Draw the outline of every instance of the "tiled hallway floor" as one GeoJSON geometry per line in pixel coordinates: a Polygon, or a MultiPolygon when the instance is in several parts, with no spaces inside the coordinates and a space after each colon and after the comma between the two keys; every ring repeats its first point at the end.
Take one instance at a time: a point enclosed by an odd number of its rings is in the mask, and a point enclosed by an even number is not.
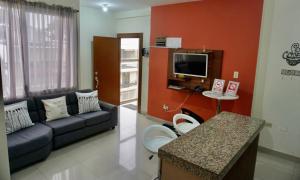
{"type": "MultiPolygon", "coordinates": [[[[134,111],[127,108],[120,107],[120,122],[118,127],[114,130],[108,131],[55,151],[44,161],[16,173],[12,174],[12,180],[150,180],[154,178],[157,173],[158,165],[158,159],[156,155],[152,160],[147,160],[151,154],[142,146],[142,139],[143,129],[148,126],[157,123],[134,111]]],[[[259,152],[258,155],[255,176],[255,180],[300,180],[300,164],[259,152]]]]}

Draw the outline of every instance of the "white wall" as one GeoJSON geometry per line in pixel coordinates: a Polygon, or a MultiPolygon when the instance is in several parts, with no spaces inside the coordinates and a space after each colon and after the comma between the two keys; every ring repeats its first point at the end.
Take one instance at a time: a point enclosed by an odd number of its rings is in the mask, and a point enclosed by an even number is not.
{"type": "Polygon", "coordinates": [[[265,81],[266,72],[267,66],[267,61],[269,53],[270,42],[271,36],[271,30],[272,26],[273,18],[274,0],[265,0],[264,3],[262,19],[261,25],[260,40],[258,56],[258,59],[256,71],[256,75],[254,93],[253,101],[252,106],[252,116],[257,117],[262,117],[262,100],[264,95],[265,81]]]}
{"type": "Polygon", "coordinates": [[[145,47],[149,47],[150,45],[150,22],[151,10],[152,9],[148,8],[146,9],[142,9],[129,11],[119,12],[114,14],[116,21],[116,33],[143,33],[144,37],[143,38],[143,46],[145,47]]]}
{"type": "MultiPolygon", "coordinates": [[[[115,13],[116,25],[116,33],[143,33],[143,47],[145,48],[149,48],[150,44],[150,24],[151,10],[152,9],[148,8],[146,9],[142,9],[130,11],[115,13]]],[[[143,57],[142,72],[142,84],[141,105],[141,112],[143,113],[147,113],[148,95],[148,80],[149,58],[145,57],[143,57]]]]}
{"type": "Polygon", "coordinates": [[[93,88],[93,71],[92,46],[93,36],[105,36],[114,37],[116,33],[115,32],[115,20],[112,14],[108,12],[104,13],[101,9],[92,8],[81,6],[80,9],[80,42],[79,49],[80,47],[79,74],[79,89],[93,88]]]}
{"type": "Polygon", "coordinates": [[[288,77],[281,75],[281,69],[287,69],[300,70],[300,64],[293,67],[288,65],[282,57],[283,52],[287,50],[290,51],[291,44],[295,42],[300,42],[300,35],[299,37],[300,27],[299,19],[300,13],[297,7],[300,7],[300,0],[265,0],[265,6],[264,19],[262,27],[262,34],[260,46],[259,60],[257,70],[255,93],[253,105],[253,110],[252,115],[266,120],[267,122],[272,123],[272,127],[265,127],[261,134],[260,145],[268,148],[277,151],[298,157],[300,157],[300,130],[300,77],[288,77]]]}
{"type": "Polygon", "coordinates": [[[148,87],[149,71],[149,57],[143,57],[142,74],[142,84],[141,101],[141,113],[147,114],[148,104],[148,87]]]}
{"type": "MultiPolygon", "coordinates": [[[[0,119],[0,179],[3,180],[10,180],[10,175],[9,164],[8,155],[7,140],[4,116],[3,102],[2,85],[1,79],[0,80],[0,119]]],[[[1,77],[1,75],[0,74],[0,79],[1,77]]]]}

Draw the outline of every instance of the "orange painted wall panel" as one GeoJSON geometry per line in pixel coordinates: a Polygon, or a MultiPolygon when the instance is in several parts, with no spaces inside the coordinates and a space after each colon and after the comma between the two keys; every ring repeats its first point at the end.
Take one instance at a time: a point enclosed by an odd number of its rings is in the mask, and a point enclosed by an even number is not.
{"type": "MultiPolygon", "coordinates": [[[[240,99],[236,101],[232,101],[222,102],[223,110],[236,112],[241,114],[250,115],[253,95],[258,49],[263,0],[203,0],[203,1],[171,5],[152,7],[151,18],[151,45],[154,45],[155,37],[161,36],[178,37],[182,37],[182,48],[188,48],[201,49],[203,48],[224,50],[223,64],[222,69],[222,78],[227,81],[232,79],[234,71],[239,71],[239,78],[240,86],[239,91],[240,99]]],[[[167,89],[167,72],[168,50],[160,48],[151,48],[150,52],[149,75],[148,114],[167,120],[171,120],[174,112],[170,113],[164,112],[162,108],[163,104],[169,105],[170,110],[179,106],[188,94],[183,92],[167,89]]],[[[204,118],[207,119],[213,116],[216,110],[216,102],[201,95],[195,94],[189,98],[184,106],[191,109],[204,118]]]]}

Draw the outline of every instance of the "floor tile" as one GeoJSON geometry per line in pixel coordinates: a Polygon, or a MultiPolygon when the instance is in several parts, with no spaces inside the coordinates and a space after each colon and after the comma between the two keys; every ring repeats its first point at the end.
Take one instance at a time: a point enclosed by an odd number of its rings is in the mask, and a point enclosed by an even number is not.
{"type": "Polygon", "coordinates": [[[278,169],[284,172],[289,173],[293,171],[295,164],[295,162],[289,160],[284,158],[275,156],[270,154],[259,152],[258,151],[257,160],[258,162],[262,162],[267,165],[271,166],[275,169],[278,169]]]}
{"type": "Polygon", "coordinates": [[[40,163],[35,166],[38,166],[39,171],[48,177],[66,170],[80,163],[74,159],[68,154],[66,153],[58,154],[58,152],[57,152],[53,155],[51,154],[49,158],[47,160],[40,163]]]}
{"type": "Polygon", "coordinates": [[[81,165],[80,164],[78,165],[73,165],[75,166],[65,168],[58,171],[52,172],[43,172],[47,178],[47,180],[95,180],[99,179],[95,176],[87,169],[81,165]]]}
{"type": "Polygon", "coordinates": [[[294,162],[283,158],[260,152],[258,152],[256,167],[255,172],[255,178],[261,180],[270,180],[268,179],[277,180],[291,180],[293,179],[293,175],[294,167],[295,166],[294,162]]]}
{"type": "Polygon", "coordinates": [[[299,173],[300,175],[300,163],[298,162],[294,164],[296,165],[295,166],[294,171],[295,173],[299,173]]]}
{"type": "Polygon", "coordinates": [[[294,174],[292,180],[300,180],[300,174],[294,174]]]}
{"type": "Polygon", "coordinates": [[[43,175],[37,168],[30,167],[20,171],[13,174],[12,173],[11,180],[21,180],[19,179],[26,180],[48,180],[45,178],[47,177],[43,175]]]}
{"type": "Polygon", "coordinates": [[[293,176],[293,173],[291,172],[287,172],[283,170],[275,168],[272,167],[272,165],[264,163],[257,163],[256,165],[255,174],[255,178],[261,180],[270,180],[268,179],[277,180],[292,180],[293,176]]]}
{"type": "Polygon", "coordinates": [[[300,180],[300,163],[295,163],[295,165],[293,175],[293,180],[300,180]]]}

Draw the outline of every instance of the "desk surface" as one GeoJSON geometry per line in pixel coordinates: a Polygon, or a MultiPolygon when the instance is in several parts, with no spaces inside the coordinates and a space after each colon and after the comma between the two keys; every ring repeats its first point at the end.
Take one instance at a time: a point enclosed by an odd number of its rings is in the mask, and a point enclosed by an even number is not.
{"type": "Polygon", "coordinates": [[[243,153],[257,136],[264,126],[264,121],[233,113],[227,112],[222,112],[199,126],[188,133],[174,140],[168,144],[160,148],[158,154],[160,158],[168,161],[177,167],[182,168],[192,173],[197,176],[207,177],[209,179],[216,179],[223,178],[243,153]]]}

